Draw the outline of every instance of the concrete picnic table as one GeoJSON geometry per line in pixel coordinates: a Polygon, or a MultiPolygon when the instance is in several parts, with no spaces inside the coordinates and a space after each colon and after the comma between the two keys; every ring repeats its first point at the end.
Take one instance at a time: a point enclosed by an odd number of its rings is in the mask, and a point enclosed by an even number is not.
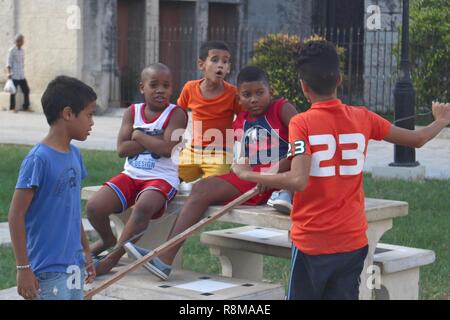
{"type": "MultiPolygon", "coordinates": [[[[385,232],[392,228],[394,218],[408,215],[408,202],[369,198],[365,198],[365,205],[368,227],[367,234],[369,242],[369,249],[364,268],[361,276],[360,299],[371,299],[372,291],[367,284],[368,277],[372,274],[367,272],[369,266],[373,266],[373,256],[377,245],[380,239],[385,232]]],[[[246,225],[286,230],[290,229],[291,221],[289,216],[280,213],[268,206],[241,206],[237,207],[230,212],[221,217],[219,221],[229,222],[246,225]]],[[[151,222],[149,226],[148,231],[141,239],[138,244],[144,247],[151,249],[156,247],[165,242],[168,234],[174,221],[188,196],[186,193],[179,193],[169,205],[166,213],[159,219],[151,222]]],[[[127,220],[130,214],[130,210],[118,215],[111,215],[111,220],[114,222],[117,234],[120,235],[127,220]]],[[[94,193],[100,189],[100,186],[83,187],[81,196],[83,200],[88,200],[94,193]]],[[[203,216],[207,216],[220,209],[220,206],[210,206],[203,216]]],[[[174,263],[176,266],[181,267],[182,251],[181,249],[174,263]]]]}

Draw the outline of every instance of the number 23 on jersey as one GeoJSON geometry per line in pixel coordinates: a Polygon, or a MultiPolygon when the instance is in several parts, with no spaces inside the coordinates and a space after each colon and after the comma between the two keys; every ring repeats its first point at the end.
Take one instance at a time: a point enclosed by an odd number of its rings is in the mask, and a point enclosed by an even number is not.
{"type": "MultiPolygon", "coordinates": [[[[327,146],[327,150],[317,151],[312,153],[310,176],[319,177],[331,177],[337,174],[342,175],[359,175],[363,170],[365,158],[364,152],[366,145],[366,140],[363,134],[357,133],[353,133],[351,134],[340,134],[337,142],[334,136],[329,134],[309,136],[309,142],[310,146],[327,146]],[[336,154],[337,148],[337,144],[342,145],[346,145],[351,144],[357,147],[353,149],[342,150],[342,160],[356,160],[356,165],[320,166],[321,162],[332,160],[336,154]]],[[[288,156],[293,156],[305,154],[305,142],[302,140],[296,140],[293,145],[294,149],[292,152],[292,144],[289,144],[289,149],[288,156]]]]}

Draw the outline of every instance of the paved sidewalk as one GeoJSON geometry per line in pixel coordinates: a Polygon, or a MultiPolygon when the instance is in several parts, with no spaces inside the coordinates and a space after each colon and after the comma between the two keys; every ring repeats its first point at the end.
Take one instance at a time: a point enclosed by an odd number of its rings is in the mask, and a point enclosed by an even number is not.
{"type": "MultiPolygon", "coordinates": [[[[0,143],[25,144],[32,145],[38,142],[46,135],[48,128],[44,115],[39,113],[27,113],[21,112],[14,114],[8,111],[0,111],[0,143]]],[[[445,129],[438,137],[430,142],[422,148],[416,151],[416,158],[421,164],[426,167],[426,178],[450,179],[450,129],[445,129]]],[[[116,110],[115,113],[94,117],[95,124],[91,133],[86,142],[74,141],[74,144],[81,148],[87,149],[106,150],[115,150],[117,134],[121,124],[121,115],[124,110],[116,110]]],[[[386,142],[371,141],[369,145],[368,154],[364,170],[366,172],[371,172],[372,167],[377,166],[386,166],[393,161],[394,146],[386,142]]]]}

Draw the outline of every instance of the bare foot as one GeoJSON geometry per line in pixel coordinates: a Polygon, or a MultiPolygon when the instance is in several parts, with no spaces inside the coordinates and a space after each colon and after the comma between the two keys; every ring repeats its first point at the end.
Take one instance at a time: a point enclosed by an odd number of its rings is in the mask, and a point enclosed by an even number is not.
{"type": "Polygon", "coordinates": [[[116,265],[118,263],[109,256],[107,256],[101,260],[100,261],[96,266],[96,275],[98,276],[109,273],[116,265]]]}
{"type": "Polygon", "coordinates": [[[99,240],[90,245],[90,250],[93,255],[100,255],[102,252],[107,250],[115,246],[117,242],[118,241],[114,238],[110,239],[112,240],[99,240]]]}

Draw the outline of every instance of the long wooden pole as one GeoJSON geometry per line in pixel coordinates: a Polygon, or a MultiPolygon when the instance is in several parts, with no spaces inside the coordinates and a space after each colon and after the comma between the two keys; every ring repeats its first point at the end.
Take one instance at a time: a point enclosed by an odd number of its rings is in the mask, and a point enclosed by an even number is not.
{"type": "Polygon", "coordinates": [[[234,200],[216,212],[200,221],[176,236],[156,248],[140,259],[135,261],[131,264],[118,272],[110,278],[106,280],[98,286],[85,293],[84,300],[90,300],[95,295],[121,279],[126,275],[142,266],[147,262],[179,243],[183,241],[192,234],[216,220],[229,211],[242,204],[259,193],[258,187],[255,187],[234,200]]]}

